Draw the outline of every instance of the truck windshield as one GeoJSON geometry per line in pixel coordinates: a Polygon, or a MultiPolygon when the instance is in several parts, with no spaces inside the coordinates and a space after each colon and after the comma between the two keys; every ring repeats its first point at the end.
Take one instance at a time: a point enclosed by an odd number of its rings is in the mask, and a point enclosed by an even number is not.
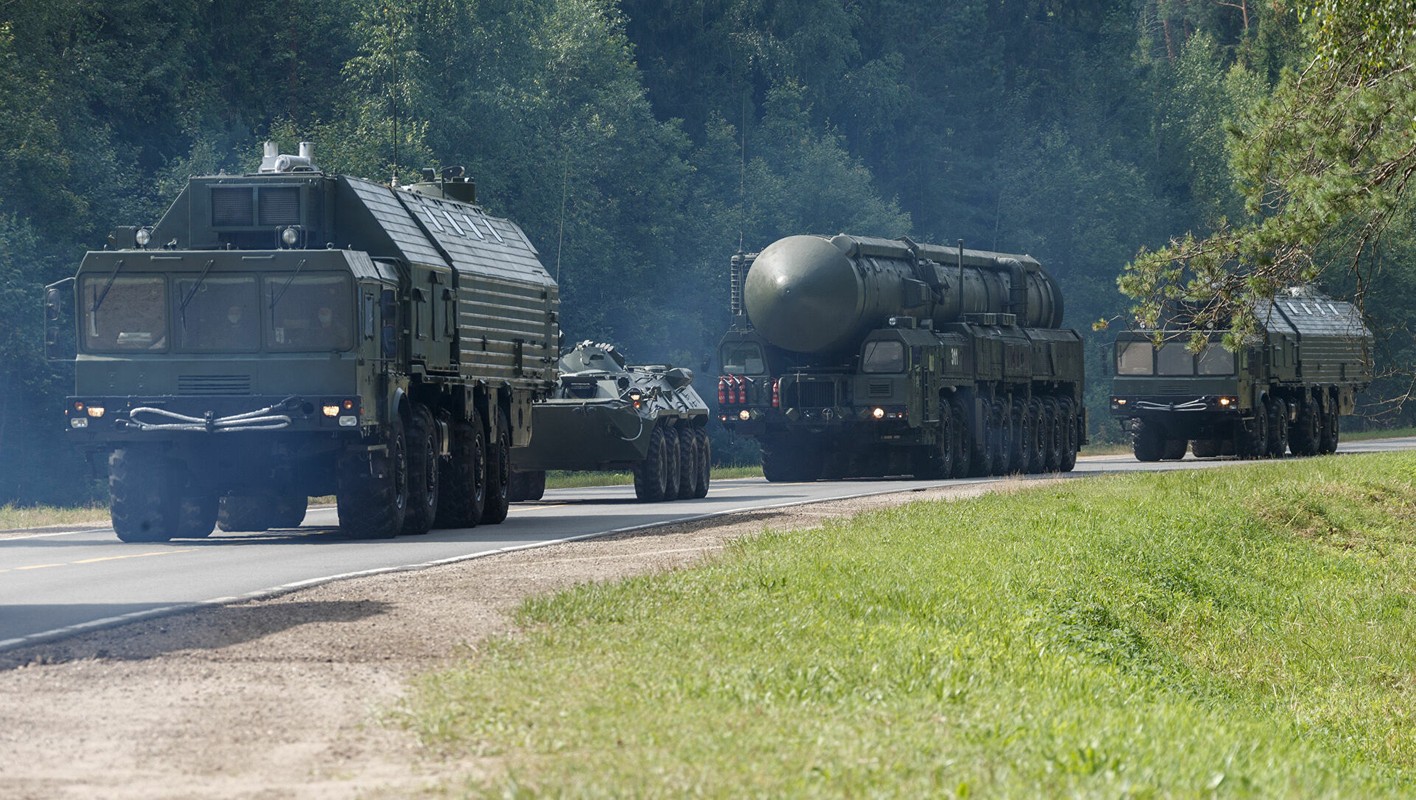
{"type": "Polygon", "coordinates": [[[1188,376],[1194,374],[1194,360],[1185,343],[1177,342],[1171,342],[1161,346],[1157,353],[1157,374],[1165,376],[1188,376]]]}
{"type": "Polygon", "coordinates": [[[905,366],[904,343],[897,341],[867,341],[864,346],[861,370],[866,373],[893,373],[904,372],[905,366]]]}
{"type": "Polygon", "coordinates": [[[260,349],[260,310],[257,283],[255,276],[181,278],[175,281],[176,297],[182,299],[174,313],[176,339],[179,347],[187,350],[252,352],[260,349]]]}
{"type": "Polygon", "coordinates": [[[167,348],[167,286],[163,276],[132,275],[128,276],[84,276],[81,285],[81,312],[85,349],[95,352],[121,352],[139,350],[161,350],[167,348]]]}
{"type": "Polygon", "coordinates": [[[292,276],[271,275],[265,279],[265,304],[269,310],[269,326],[266,331],[267,345],[272,351],[342,351],[352,347],[353,315],[353,291],[350,277],[345,274],[313,274],[292,276]]]}
{"type": "Polygon", "coordinates": [[[1235,374],[1235,355],[1221,344],[1217,343],[1209,343],[1197,357],[1198,374],[1210,376],[1235,374]]]}
{"type": "Polygon", "coordinates": [[[721,354],[722,366],[724,372],[731,374],[757,375],[765,372],[765,364],[760,346],[754,343],[744,343],[740,344],[729,344],[724,346],[721,354]]]}
{"type": "Polygon", "coordinates": [[[1154,350],[1150,342],[1123,342],[1117,344],[1117,375],[1150,375],[1154,373],[1153,354],[1154,350]]]}

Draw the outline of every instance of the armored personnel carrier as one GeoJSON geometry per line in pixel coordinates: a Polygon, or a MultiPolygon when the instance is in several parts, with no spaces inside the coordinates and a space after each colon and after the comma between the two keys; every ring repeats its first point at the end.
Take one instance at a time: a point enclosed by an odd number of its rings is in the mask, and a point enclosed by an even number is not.
{"type": "Polygon", "coordinates": [[[512,500],[538,500],[544,491],[546,470],[632,470],[637,499],[651,501],[705,497],[708,491],[711,454],[706,428],[709,410],[692,386],[692,371],[665,365],[631,366],[613,345],[583,341],[559,358],[559,381],[550,397],[531,406],[533,436],[528,446],[512,449],[512,500]]]}
{"type": "Polygon", "coordinates": [[[762,447],[763,475],[770,481],[811,481],[816,479],[910,474],[927,479],[1010,473],[1072,470],[1085,433],[1082,342],[1077,332],[1064,328],[1061,289],[1038,261],[1028,256],[842,234],[833,237],[791,236],[733,259],[731,299],[734,322],[720,343],[719,418],[730,430],[756,438],[762,447]]]}
{"type": "Polygon", "coordinates": [[[1256,315],[1260,331],[1235,352],[1225,348],[1217,332],[1200,352],[1192,352],[1187,341],[1159,341],[1155,331],[1134,330],[1119,334],[1115,347],[1115,373],[1110,410],[1131,435],[1134,454],[1139,461],[1178,460],[1189,450],[1197,457],[1232,455],[1247,458],[1306,456],[1335,452],[1339,439],[1339,416],[1354,413],[1356,394],[1372,379],[1372,337],[1355,306],[1304,288],[1294,288],[1260,304],[1256,315]]]}
{"type": "Polygon", "coordinates": [[[125,542],[209,536],[218,522],[225,530],[259,530],[300,524],[309,496],[336,495],[340,527],[356,537],[383,537],[500,522],[507,514],[511,448],[530,441],[532,402],[551,392],[559,343],[558,290],[520,227],[475,205],[475,184],[457,169],[424,172],[424,181],[404,187],[321,172],[308,142],[295,156],[268,144],[257,173],[193,177],[156,225],[114,229],[107,249],[86,253],[75,277],[48,287],[48,341],[57,346],[75,336],[75,393],[67,401],[65,428],[109,480],[113,528],[125,542]]]}

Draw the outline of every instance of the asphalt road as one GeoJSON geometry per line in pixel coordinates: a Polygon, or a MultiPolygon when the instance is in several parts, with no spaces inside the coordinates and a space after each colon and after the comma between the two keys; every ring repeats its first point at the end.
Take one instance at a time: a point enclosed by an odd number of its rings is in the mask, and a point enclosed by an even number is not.
{"type": "MultiPolygon", "coordinates": [[[[1001,482],[1002,477],[948,481],[882,480],[773,484],[760,479],[715,480],[707,498],[648,504],[635,502],[632,486],[550,490],[541,503],[517,503],[503,524],[377,541],[352,540],[338,531],[334,508],[312,508],[301,528],[263,533],[215,534],[208,539],[152,544],[124,544],[108,529],[48,531],[0,535],[0,651],[58,638],[78,632],[195,607],[269,595],[342,578],[422,568],[497,553],[737,512],[875,494],[912,491],[938,486],[1001,482]]],[[[1265,463],[1188,459],[1143,465],[1126,455],[1082,457],[1072,477],[1141,470],[1195,469],[1265,463]]],[[[1343,443],[1341,453],[1416,449],[1416,438],[1343,443]]]]}

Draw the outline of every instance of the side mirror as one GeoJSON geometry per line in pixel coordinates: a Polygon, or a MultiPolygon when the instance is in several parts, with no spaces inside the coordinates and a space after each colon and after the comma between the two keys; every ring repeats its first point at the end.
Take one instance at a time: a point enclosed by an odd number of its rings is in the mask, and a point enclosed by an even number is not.
{"type": "Polygon", "coordinates": [[[74,312],[75,303],[73,289],[75,278],[67,278],[46,287],[44,309],[44,335],[46,359],[53,361],[71,361],[77,356],[76,330],[74,312]]]}

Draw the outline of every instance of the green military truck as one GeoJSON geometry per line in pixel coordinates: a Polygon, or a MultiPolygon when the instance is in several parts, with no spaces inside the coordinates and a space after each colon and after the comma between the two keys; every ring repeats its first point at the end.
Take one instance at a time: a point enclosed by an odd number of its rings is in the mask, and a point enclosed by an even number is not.
{"type": "Polygon", "coordinates": [[[1356,393],[1368,385],[1372,377],[1372,337],[1355,306],[1307,289],[1293,289],[1257,306],[1258,331],[1235,352],[1225,348],[1220,331],[1198,352],[1191,351],[1188,339],[1167,341],[1154,331],[1134,330],[1119,334],[1115,346],[1115,373],[1109,410],[1130,434],[1136,459],[1146,462],[1182,459],[1188,448],[1196,457],[1233,456],[1252,458],[1317,455],[1335,452],[1339,439],[1339,417],[1354,412],[1356,393]]]}
{"type": "Polygon", "coordinates": [[[72,337],[76,389],[65,409],[67,432],[109,479],[113,528],[125,542],[209,536],[218,525],[225,530],[262,530],[301,524],[310,496],[336,495],[340,527],[358,537],[378,538],[501,521],[507,514],[511,448],[530,442],[531,405],[553,387],[559,342],[557,288],[522,229],[475,206],[475,184],[457,169],[424,172],[422,182],[402,187],[324,173],[315,164],[311,145],[302,142],[299,155],[284,155],[268,143],[258,173],[193,177],[156,226],[115,229],[106,250],[86,253],[75,277],[47,287],[48,342],[59,349],[72,337]]]}
{"type": "Polygon", "coordinates": [[[1080,335],[1061,326],[1063,311],[1061,290],[1041,265],[1029,256],[841,234],[834,237],[791,236],[733,260],[731,298],[734,321],[719,345],[718,418],[729,430],[756,438],[761,445],[764,474],[770,482],[910,474],[924,478],[1071,470],[1085,434],[1083,355],[1080,335]]]}

